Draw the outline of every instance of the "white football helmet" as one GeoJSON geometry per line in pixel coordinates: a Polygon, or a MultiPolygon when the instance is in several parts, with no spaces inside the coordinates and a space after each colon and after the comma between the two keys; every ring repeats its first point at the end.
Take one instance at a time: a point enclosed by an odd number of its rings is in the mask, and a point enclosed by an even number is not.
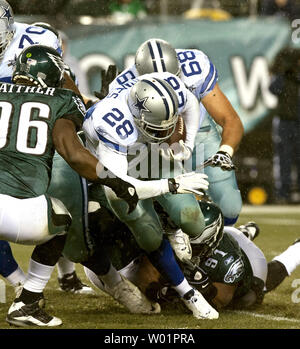
{"type": "Polygon", "coordinates": [[[169,72],[173,74],[178,76],[180,72],[180,67],[175,49],[167,42],[163,40],[159,39],[150,39],[143,43],[138,49],[135,56],[135,65],[137,70],[140,75],[156,72],[169,72]]]}
{"type": "Polygon", "coordinates": [[[146,75],[131,88],[128,98],[128,106],[134,118],[136,126],[143,136],[150,142],[160,143],[168,139],[174,132],[178,118],[178,99],[176,94],[170,85],[166,81],[146,75]]]}
{"type": "Polygon", "coordinates": [[[4,0],[0,0],[0,60],[2,60],[6,50],[8,46],[13,38],[15,30],[14,23],[14,17],[12,9],[10,5],[4,0]]]}

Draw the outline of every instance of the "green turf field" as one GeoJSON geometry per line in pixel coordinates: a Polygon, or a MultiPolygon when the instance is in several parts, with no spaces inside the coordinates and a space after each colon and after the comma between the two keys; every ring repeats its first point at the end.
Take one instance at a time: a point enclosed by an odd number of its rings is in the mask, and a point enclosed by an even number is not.
{"type": "MultiPolygon", "coordinates": [[[[162,308],[161,314],[150,316],[129,314],[125,309],[108,296],[98,291],[95,296],[65,294],[58,290],[57,275],[56,269],[44,292],[46,299],[46,310],[51,314],[61,318],[64,322],[60,329],[300,329],[300,267],[274,291],[266,295],[262,306],[252,311],[240,312],[222,311],[218,320],[197,320],[183,308],[177,306],[162,308]]],[[[254,220],[261,226],[261,232],[255,242],[262,249],[269,260],[289,246],[296,238],[300,237],[300,206],[278,207],[270,207],[245,207],[238,223],[242,224],[250,220],[254,220]]],[[[0,303],[0,329],[13,329],[5,321],[7,311],[14,298],[14,289],[7,284],[6,291],[6,303],[0,303]]],[[[14,255],[25,272],[32,249],[31,247],[12,244],[14,255]]],[[[88,283],[82,267],[78,264],[77,272],[84,282],[88,283]]]]}

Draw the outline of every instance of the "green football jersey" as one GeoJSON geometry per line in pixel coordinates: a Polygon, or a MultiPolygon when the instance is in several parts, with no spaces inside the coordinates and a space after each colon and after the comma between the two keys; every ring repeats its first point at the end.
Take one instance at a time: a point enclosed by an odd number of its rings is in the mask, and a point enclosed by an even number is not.
{"type": "Polygon", "coordinates": [[[26,198],[35,197],[44,194],[47,190],[51,174],[52,162],[54,151],[54,147],[52,137],[52,133],[56,120],[63,118],[71,119],[75,124],[78,130],[81,127],[85,111],[85,107],[81,99],[74,93],[70,90],[58,88],[17,85],[2,83],[0,89],[0,193],[20,198],[26,198]]]}
{"type": "Polygon", "coordinates": [[[246,255],[237,242],[231,235],[224,233],[223,237],[218,246],[214,251],[211,257],[208,258],[199,265],[205,270],[209,276],[211,281],[228,284],[230,285],[237,284],[238,287],[235,293],[235,297],[240,297],[248,291],[252,282],[253,274],[250,263],[246,255]]]}

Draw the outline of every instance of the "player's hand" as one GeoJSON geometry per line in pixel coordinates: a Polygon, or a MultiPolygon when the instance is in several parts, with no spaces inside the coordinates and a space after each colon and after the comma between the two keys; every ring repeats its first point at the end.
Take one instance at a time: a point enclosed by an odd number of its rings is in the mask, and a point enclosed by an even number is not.
{"type": "Polygon", "coordinates": [[[116,78],[117,74],[117,69],[116,65],[109,65],[108,69],[106,70],[101,70],[101,88],[100,92],[94,91],[94,95],[101,100],[105,98],[107,95],[109,91],[109,84],[116,78]]]}
{"type": "Polygon", "coordinates": [[[181,262],[181,266],[183,273],[190,285],[195,286],[201,292],[202,288],[203,290],[207,287],[208,287],[210,282],[207,273],[195,263],[189,260],[185,260],[184,262],[181,262]]]}
{"type": "Polygon", "coordinates": [[[119,178],[104,178],[103,180],[102,178],[100,183],[111,188],[115,193],[118,197],[126,201],[129,206],[128,214],[129,213],[131,213],[135,208],[139,200],[135,187],[129,183],[119,178]]]}
{"type": "Polygon", "coordinates": [[[200,173],[191,172],[189,173],[183,174],[178,176],[174,178],[169,179],[169,186],[170,192],[175,194],[192,193],[199,195],[203,195],[202,191],[206,191],[208,189],[209,183],[207,180],[207,175],[200,173]]]}
{"type": "Polygon", "coordinates": [[[214,167],[219,167],[223,170],[226,171],[230,171],[235,169],[236,168],[232,161],[232,160],[231,156],[227,153],[223,151],[219,151],[209,159],[208,160],[211,166],[214,167]]]}
{"type": "Polygon", "coordinates": [[[183,161],[187,160],[191,157],[192,153],[192,150],[187,146],[183,140],[180,140],[175,146],[174,144],[166,149],[161,149],[161,155],[165,160],[169,160],[171,159],[175,161],[183,161]]]}

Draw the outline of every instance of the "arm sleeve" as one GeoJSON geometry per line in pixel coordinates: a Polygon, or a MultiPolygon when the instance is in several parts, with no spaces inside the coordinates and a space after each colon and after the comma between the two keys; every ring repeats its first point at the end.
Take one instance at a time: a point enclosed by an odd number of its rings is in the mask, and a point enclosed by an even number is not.
{"type": "Polygon", "coordinates": [[[195,139],[200,122],[200,107],[199,102],[196,97],[192,92],[188,91],[187,92],[187,101],[186,106],[184,112],[182,116],[185,122],[186,130],[186,139],[185,143],[189,148],[193,150],[195,141],[195,139]]]}
{"type": "Polygon", "coordinates": [[[128,165],[127,158],[125,153],[118,153],[113,151],[100,142],[98,148],[98,158],[102,165],[103,165],[117,176],[127,182],[135,186],[138,197],[142,200],[161,195],[169,192],[168,180],[166,179],[145,181],[136,179],[136,178],[127,175],[128,165]]]}
{"type": "Polygon", "coordinates": [[[207,56],[205,56],[205,60],[207,69],[205,69],[206,74],[203,79],[201,83],[197,88],[197,97],[198,95],[201,100],[203,98],[212,91],[218,81],[218,72],[215,66],[210,60],[207,56]]]}

